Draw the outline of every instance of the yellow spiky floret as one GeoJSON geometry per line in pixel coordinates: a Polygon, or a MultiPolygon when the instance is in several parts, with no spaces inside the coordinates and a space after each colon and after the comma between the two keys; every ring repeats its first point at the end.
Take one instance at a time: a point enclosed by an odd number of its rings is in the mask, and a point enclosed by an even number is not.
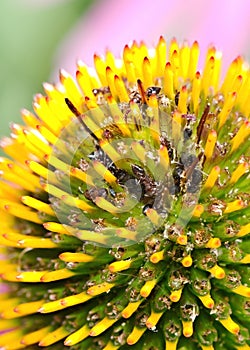
{"type": "Polygon", "coordinates": [[[64,346],[74,349],[95,349],[114,350],[132,348],[165,350],[188,349],[249,349],[249,300],[250,296],[249,275],[249,199],[250,73],[242,57],[237,57],[230,66],[222,83],[220,76],[222,54],[213,47],[209,47],[203,69],[199,72],[199,46],[197,42],[179,44],[175,38],[168,44],[161,36],[155,48],[149,50],[143,42],[125,46],[121,60],[117,60],[109,50],[104,57],[94,55],[95,72],[78,60],[76,80],[64,70],[60,70],[60,85],[44,84],[45,96],[36,94],[33,105],[34,113],[22,109],[22,115],[25,125],[11,124],[11,137],[1,140],[1,147],[11,159],[0,157],[0,211],[2,222],[0,237],[2,259],[0,270],[1,278],[8,287],[8,292],[0,295],[0,331],[0,346],[5,349],[21,349],[33,346],[59,350],[64,346]]]}

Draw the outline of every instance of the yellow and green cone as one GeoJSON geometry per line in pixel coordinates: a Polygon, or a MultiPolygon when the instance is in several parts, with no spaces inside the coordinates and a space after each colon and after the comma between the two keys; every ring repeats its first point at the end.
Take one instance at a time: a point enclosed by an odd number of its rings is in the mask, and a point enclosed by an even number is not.
{"type": "Polygon", "coordinates": [[[249,350],[250,288],[250,205],[250,180],[249,176],[250,156],[250,71],[241,57],[237,57],[229,67],[222,85],[220,81],[221,55],[213,46],[209,48],[203,70],[198,73],[199,43],[179,45],[175,39],[168,46],[162,36],[154,49],[148,49],[144,43],[125,46],[121,60],[115,59],[110,51],[104,57],[94,56],[95,72],[79,61],[75,80],[62,69],[58,85],[44,84],[45,96],[36,95],[33,106],[35,114],[23,109],[24,126],[15,124],[11,125],[11,137],[2,139],[1,146],[8,157],[0,159],[0,209],[1,221],[0,240],[2,259],[0,267],[1,280],[8,290],[0,295],[0,348],[5,350],[26,349],[124,350],[128,349],[149,350],[249,350]]]}

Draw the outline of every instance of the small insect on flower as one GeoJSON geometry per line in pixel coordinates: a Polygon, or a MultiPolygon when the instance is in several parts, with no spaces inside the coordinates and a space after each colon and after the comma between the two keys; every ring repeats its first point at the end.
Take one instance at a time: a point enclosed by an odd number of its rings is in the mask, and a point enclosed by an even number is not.
{"type": "Polygon", "coordinates": [[[199,47],[197,41],[191,45],[179,44],[174,38],[168,46],[164,38],[160,37],[159,42],[150,52],[144,43],[126,45],[119,61],[108,51],[104,57],[94,55],[95,72],[79,61],[75,79],[62,69],[60,73],[60,85],[44,84],[45,95],[35,95],[33,112],[22,110],[24,125],[12,124],[10,136],[1,140],[1,146],[7,157],[0,157],[0,210],[1,218],[0,241],[2,259],[0,269],[1,283],[6,286],[6,291],[0,295],[0,348],[7,350],[27,349],[118,350],[250,350],[249,332],[250,308],[250,247],[249,243],[250,223],[250,103],[250,73],[241,56],[237,57],[230,65],[223,81],[220,77],[221,56],[213,46],[208,49],[204,68],[198,73],[199,47]]]}

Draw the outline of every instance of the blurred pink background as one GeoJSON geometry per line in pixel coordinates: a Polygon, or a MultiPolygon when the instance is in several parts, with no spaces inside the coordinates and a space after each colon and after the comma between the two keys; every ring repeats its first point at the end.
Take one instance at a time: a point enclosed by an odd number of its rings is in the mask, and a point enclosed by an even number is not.
{"type": "Polygon", "coordinates": [[[249,18],[250,10],[250,0],[166,0],[140,0],[136,1],[130,0],[104,0],[95,3],[68,34],[57,50],[54,61],[54,69],[57,75],[58,68],[63,67],[71,73],[75,73],[75,61],[80,58],[86,63],[92,65],[93,53],[103,54],[108,47],[117,55],[121,54],[124,45],[134,39],[139,41],[143,39],[149,46],[155,44],[162,33],[169,43],[173,36],[182,42],[185,38],[191,43],[195,40],[199,41],[201,52],[200,64],[202,64],[207,47],[213,43],[223,54],[223,72],[225,68],[237,55],[241,54],[250,62],[250,22],[249,18]]]}

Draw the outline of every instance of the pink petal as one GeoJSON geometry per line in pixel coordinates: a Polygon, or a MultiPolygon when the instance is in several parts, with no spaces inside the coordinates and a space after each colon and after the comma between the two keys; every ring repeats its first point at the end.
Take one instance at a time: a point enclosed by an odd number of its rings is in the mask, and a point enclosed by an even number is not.
{"type": "MultiPolygon", "coordinates": [[[[155,44],[162,33],[168,41],[174,36],[179,40],[187,39],[191,42],[195,40],[199,41],[203,53],[211,42],[223,52],[224,60],[224,67],[230,63],[238,54],[249,55],[250,20],[249,22],[250,4],[249,0],[212,0],[208,1],[190,0],[185,1],[181,0],[140,0],[136,1],[130,0],[109,0],[97,2],[84,16],[67,36],[58,51],[55,61],[54,67],[63,67],[74,74],[75,69],[75,61],[80,58],[88,64],[92,64],[93,53],[103,54],[108,46],[117,56],[121,52],[125,44],[134,39],[139,41],[143,39],[148,45],[155,44]]],[[[203,65],[204,53],[200,60],[203,65]]]]}

